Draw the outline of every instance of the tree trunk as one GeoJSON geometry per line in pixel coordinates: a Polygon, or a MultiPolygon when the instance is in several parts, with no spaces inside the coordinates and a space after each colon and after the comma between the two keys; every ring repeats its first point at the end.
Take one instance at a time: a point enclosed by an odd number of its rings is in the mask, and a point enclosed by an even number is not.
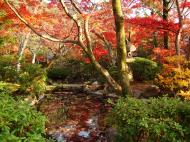
{"type": "Polygon", "coordinates": [[[84,30],[84,34],[87,42],[87,49],[86,53],[89,58],[91,62],[94,66],[97,71],[105,78],[109,85],[113,88],[116,93],[117,91],[117,94],[122,94],[122,88],[112,77],[106,69],[97,62],[94,56],[92,49],[92,44],[91,37],[89,31],[88,25],[89,17],[85,20],[84,30]]]}
{"type": "Polygon", "coordinates": [[[108,71],[104,68],[95,60],[92,61],[91,59],[91,61],[95,68],[100,74],[101,72],[101,75],[105,78],[108,83],[118,94],[122,94],[122,89],[120,85],[112,78],[108,71]]]}
{"type": "Polygon", "coordinates": [[[24,51],[26,48],[27,43],[30,36],[31,31],[30,33],[29,31],[26,35],[26,36],[21,37],[21,41],[19,46],[18,57],[16,67],[17,67],[17,71],[19,72],[21,67],[21,61],[23,57],[24,51]]]}
{"type": "Polygon", "coordinates": [[[180,45],[181,37],[181,33],[182,29],[180,28],[177,32],[175,38],[175,42],[176,54],[179,55],[180,55],[180,47],[181,49],[180,45]]]}
{"type": "MultiPolygon", "coordinates": [[[[170,1],[166,0],[163,0],[163,20],[167,22],[168,22],[169,7],[169,5],[170,1]]],[[[168,31],[164,31],[164,47],[165,49],[169,49],[169,35],[168,31]]]]}
{"type": "Polygon", "coordinates": [[[155,31],[153,34],[153,47],[155,48],[159,47],[158,46],[157,33],[155,31]]]}
{"type": "Polygon", "coordinates": [[[36,62],[36,53],[32,53],[32,64],[35,64],[36,62]]]}
{"type": "Polygon", "coordinates": [[[175,0],[176,5],[177,9],[178,17],[179,24],[179,28],[177,32],[176,31],[175,42],[176,54],[179,55],[180,55],[180,50],[181,46],[180,48],[181,34],[182,30],[183,20],[181,13],[179,2],[178,0],[175,0]]]}
{"type": "MultiPolygon", "coordinates": [[[[89,18],[86,17],[85,20],[84,26],[85,28],[83,32],[82,26],[83,22],[75,16],[72,15],[74,14],[69,13],[69,10],[68,10],[64,0],[60,0],[61,4],[62,7],[67,16],[76,24],[78,32],[78,39],[76,40],[69,40],[65,39],[61,40],[50,36],[51,35],[45,35],[38,32],[21,16],[18,12],[8,1],[9,0],[5,0],[5,1],[11,9],[22,22],[28,27],[36,34],[41,37],[55,42],[70,43],[79,45],[87,55],[90,59],[92,63],[100,74],[102,74],[112,88],[119,94],[131,94],[128,76],[128,68],[126,65],[126,51],[125,38],[124,23],[124,19],[120,19],[120,15],[116,15],[117,20],[115,21],[121,21],[120,23],[116,22],[116,27],[117,31],[116,32],[118,36],[117,35],[117,40],[123,42],[118,42],[118,47],[117,51],[118,59],[118,65],[121,77],[121,85],[115,81],[106,69],[104,68],[96,61],[94,56],[92,52],[92,43],[90,38],[90,34],[88,32],[88,22],[87,22],[89,18]],[[121,30],[121,35],[119,33],[121,30]],[[121,40],[120,37],[120,35],[121,36],[121,40]],[[86,43],[83,42],[86,41],[86,43]]],[[[120,14],[119,11],[121,11],[121,1],[116,1],[112,3],[115,4],[113,7],[115,7],[115,13],[120,14]]],[[[78,8],[77,11],[81,14],[82,12],[78,8]]],[[[121,12],[121,18],[123,17],[121,12]]]]}
{"type": "Polygon", "coordinates": [[[125,95],[131,95],[132,93],[130,88],[129,71],[126,61],[127,54],[126,51],[126,39],[124,25],[124,17],[122,12],[121,1],[122,0],[112,0],[112,6],[113,12],[115,19],[116,30],[117,44],[117,63],[120,76],[121,85],[122,89],[122,94],[125,95]]]}
{"type": "Polygon", "coordinates": [[[190,59],[190,36],[188,36],[188,40],[187,49],[187,57],[186,55],[188,62],[190,59]]]}

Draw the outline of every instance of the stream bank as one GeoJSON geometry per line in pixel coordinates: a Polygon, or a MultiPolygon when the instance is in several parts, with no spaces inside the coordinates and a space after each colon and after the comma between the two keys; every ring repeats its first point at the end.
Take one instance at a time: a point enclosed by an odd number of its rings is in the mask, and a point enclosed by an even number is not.
{"type": "MultiPolygon", "coordinates": [[[[104,90],[102,90],[102,86],[100,86],[95,83],[92,85],[85,86],[80,84],[68,85],[70,84],[64,85],[59,85],[58,89],[56,89],[51,93],[46,95],[45,99],[42,103],[40,107],[40,111],[44,113],[47,117],[49,121],[46,124],[46,131],[47,135],[54,139],[58,142],[112,142],[111,137],[114,133],[114,131],[110,130],[106,124],[106,120],[105,119],[109,111],[111,110],[112,106],[107,102],[110,97],[114,100],[116,100],[116,95],[112,94],[105,94],[104,90]]],[[[144,97],[141,95],[145,95],[144,98],[155,93],[157,91],[155,86],[150,83],[133,83],[132,88],[135,97],[140,98],[144,97]]]]}

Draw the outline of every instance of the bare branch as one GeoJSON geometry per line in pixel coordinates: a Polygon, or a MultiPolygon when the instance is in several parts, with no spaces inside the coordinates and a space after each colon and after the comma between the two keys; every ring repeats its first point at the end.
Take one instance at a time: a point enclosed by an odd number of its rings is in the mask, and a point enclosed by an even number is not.
{"type": "Polygon", "coordinates": [[[22,22],[36,34],[41,37],[45,39],[46,39],[56,42],[60,42],[64,41],[56,38],[50,37],[52,36],[42,34],[38,32],[24,19],[19,13],[16,9],[16,8],[13,7],[8,1],[9,0],[5,0],[6,3],[15,14],[22,22]]]}
{"type": "Polygon", "coordinates": [[[82,15],[82,12],[75,2],[73,1],[75,0],[70,0],[71,2],[71,3],[80,15],[81,13],[82,15]]]}
{"type": "Polygon", "coordinates": [[[87,16],[85,20],[84,29],[85,36],[87,40],[87,46],[88,50],[92,50],[92,45],[90,44],[92,44],[89,31],[89,26],[88,28],[90,16],[87,16]]]}
{"type": "Polygon", "coordinates": [[[74,21],[77,26],[78,30],[78,42],[84,51],[86,53],[87,53],[87,49],[83,42],[82,35],[83,35],[83,31],[81,25],[81,23],[78,19],[77,21],[77,17],[73,15],[70,14],[65,4],[64,0],[60,0],[62,7],[65,13],[66,13],[68,17],[74,21]]]}

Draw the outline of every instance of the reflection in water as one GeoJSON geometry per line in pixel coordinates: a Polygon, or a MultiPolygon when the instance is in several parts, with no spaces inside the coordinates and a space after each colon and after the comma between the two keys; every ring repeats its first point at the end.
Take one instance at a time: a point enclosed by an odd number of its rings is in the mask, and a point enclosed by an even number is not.
{"type": "Polygon", "coordinates": [[[56,93],[47,98],[45,102],[41,105],[41,110],[48,118],[49,122],[47,122],[46,127],[46,132],[53,138],[57,140],[57,142],[95,142],[97,141],[102,142],[106,141],[103,132],[105,128],[104,119],[107,112],[110,107],[109,106],[106,102],[108,101],[102,97],[98,95],[76,94],[75,94],[71,92],[56,92],[56,93]]]}

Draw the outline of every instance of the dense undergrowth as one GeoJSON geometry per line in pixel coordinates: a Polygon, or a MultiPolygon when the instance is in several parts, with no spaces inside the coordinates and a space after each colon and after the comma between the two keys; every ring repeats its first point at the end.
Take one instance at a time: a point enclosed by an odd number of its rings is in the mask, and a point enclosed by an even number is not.
{"type": "Polygon", "coordinates": [[[169,57],[165,59],[161,72],[157,76],[154,81],[155,84],[159,86],[159,87],[162,91],[162,93],[167,94],[174,96],[178,95],[185,99],[189,100],[190,98],[190,92],[189,94],[190,86],[190,62],[186,60],[184,56],[172,56],[174,57],[169,57]]]}
{"type": "Polygon", "coordinates": [[[190,102],[182,101],[178,98],[173,98],[164,97],[160,98],[153,98],[146,100],[141,100],[133,98],[120,98],[117,102],[111,113],[110,113],[108,118],[109,124],[116,128],[117,132],[116,142],[125,142],[123,141],[132,142],[189,142],[190,138],[190,123],[189,125],[190,117],[190,102]]]}
{"type": "Polygon", "coordinates": [[[46,89],[46,70],[41,67],[41,65],[37,64],[23,63],[21,70],[19,71],[16,70],[15,63],[16,62],[14,57],[9,55],[5,55],[0,57],[0,81],[2,81],[17,84],[20,86],[17,91],[17,93],[24,94],[29,94],[34,96],[38,98],[38,96],[44,93],[46,89]]]}
{"type": "MultiPolygon", "coordinates": [[[[123,142],[125,141],[132,142],[188,142],[190,138],[190,127],[189,123],[190,119],[190,102],[179,99],[172,96],[179,96],[188,100],[189,96],[189,81],[190,79],[189,62],[181,57],[167,58],[161,67],[157,62],[148,59],[136,57],[134,61],[129,64],[132,72],[134,81],[150,81],[154,80],[154,83],[159,86],[163,94],[169,94],[170,97],[152,98],[146,100],[142,99],[128,98],[120,98],[114,106],[108,118],[108,121],[111,126],[116,128],[117,132],[116,142],[123,142]]],[[[18,72],[15,68],[15,59],[10,56],[2,56],[0,62],[0,107],[2,108],[0,111],[0,141],[31,141],[29,142],[45,141],[45,117],[39,112],[38,112],[26,102],[22,99],[25,96],[31,95],[38,99],[40,95],[44,94],[46,90],[46,81],[51,79],[51,80],[56,81],[60,80],[66,83],[71,83],[75,81],[85,82],[86,81],[97,81],[105,84],[105,81],[94,69],[92,65],[80,61],[70,60],[63,64],[55,64],[47,70],[41,66],[37,64],[22,63],[22,69],[18,72]],[[8,83],[16,85],[16,88],[9,88],[7,85],[8,83]],[[21,99],[17,97],[18,93],[21,99]]],[[[117,81],[118,77],[117,67],[101,62],[110,72],[110,73],[117,81]]]]}
{"type": "Polygon", "coordinates": [[[31,106],[27,103],[21,99],[17,98],[13,98],[10,93],[5,87],[5,86],[0,84],[0,135],[0,141],[3,142],[24,142],[22,141],[31,142],[45,142],[45,120],[46,122],[45,116],[44,116],[39,112],[38,112],[31,106]]]}

